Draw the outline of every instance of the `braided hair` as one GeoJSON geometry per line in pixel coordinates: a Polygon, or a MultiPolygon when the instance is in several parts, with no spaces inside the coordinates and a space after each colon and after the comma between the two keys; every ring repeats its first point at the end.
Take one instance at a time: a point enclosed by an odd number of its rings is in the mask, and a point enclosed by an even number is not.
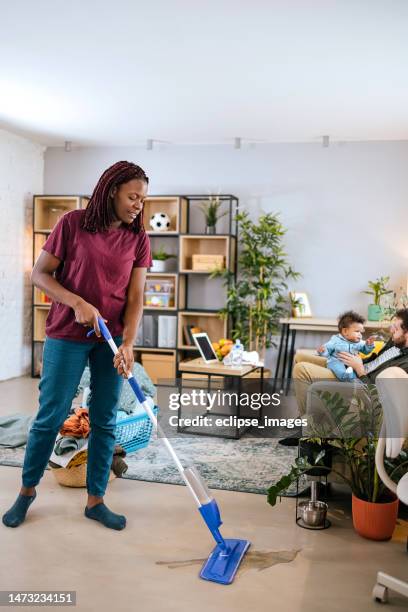
{"type": "MultiPolygon", "coordinates": [[[[144,171],[141,167],[133,163],[125,161],[119,161],[110,167],[102,174],[94,190],[87,207],[85,213],[82,223],[82,228],[87,231],[92,233],[101,232],[107,230],[116,219],[114,208],[113,196],[111,194],[113,188],[128,182],[133,179],[143,180],[148,184],[149,180],[144,171]]],[[[143,222],[143,209],[128,228],[136,233],[144,229],[143,222]]]]}

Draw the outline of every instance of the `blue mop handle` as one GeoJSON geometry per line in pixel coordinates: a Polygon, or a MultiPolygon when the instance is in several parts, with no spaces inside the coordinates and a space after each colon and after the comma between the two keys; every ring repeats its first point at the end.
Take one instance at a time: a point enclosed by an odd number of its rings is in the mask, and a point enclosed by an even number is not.
{"type": "MultiPolygon", "coordinates": [[[[115,354],[116,354],[118,350],[109,330],[104,321],[101,317],[98,317],[99,328],[103,336],[110,346],[115,354]]],[[[145,403],[146,397],[137,382],[132,373],[127,373],[127,379],[135,394],[140,403],[145,403]]],[[[93,329],[87,333],[87,337],[90,337],[96,331],[93,329]]]]}
{"type": "MultiPolygon", "coordinates": [[[[158,425],[157,420],[148,403],[145,396],[134,377],[133,374],[126,372],[127,379],[133,390],[136,396],[143,406],[152,422],[157,429],[161,434],[162,441],[166,446],[176,465],[179,472],[193,496],[197,504],[201,515],[217,543],[223,550],[227,550],[227,546],[218,529],[222,523],[218,506],[215,500],[211,499],[205,504],[201,503],[197,494],[188,478],[186,476],[186,472],[171,444],[158,425]]],[[[98,317],[99,328],[103,336],[111,348],[114,354],[117,354],[118,349],[105,323],[102,318],[98,317]]],[[[95,330],[93,329],[87,333],[87,337],[93,334],[95,330]]]]}
{"type": "MultiPolygon", "coordinates": [[[[186,477],[184,468],[172,446],[158,424],[157,419],[151,408],[148,401],[136,380],[131,372],[126,372],[126,377],[134,392],[137,398],[140,402],[147,413],[154,426],[160,434],[163,443],[165,444],[181,475],[196,501],[198,506],[201,506],[196,494],[190,483],[186,477]]],[[[118,349],[110,333],[110,332],[102,318],[98,317],[98,321],[101,332],[107,342],[115,355],[118,353],[118,349]]],[[[95,330],[93,329],[87,333],[87,337],[93,334],[95,330]]]]}

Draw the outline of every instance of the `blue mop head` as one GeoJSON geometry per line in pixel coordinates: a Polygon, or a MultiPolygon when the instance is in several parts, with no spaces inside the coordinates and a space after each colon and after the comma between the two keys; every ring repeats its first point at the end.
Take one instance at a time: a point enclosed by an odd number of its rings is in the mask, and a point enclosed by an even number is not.
{"type": "Polygon", "coordinates": [[[200,506],[199,510],[201,514],[212,534],[217,544],[204,565],[200,573],[201,578],[223,584],[231,584],[234,578],[243,557],[250,545],[250,541],[237,539],[224,539],[219,532],[219,528],[222,524],[219,509],[216,500],[212,499],[208,502],[200,506]]]}
{"type": "Polygon", "coordinates": [[[208,559],[203,566],[199,576],[204,579],[226,585],[232,583],[244,555],[250,546],[250,542],[246,540],[232,539],[224,539],[225,546],[218,544],[213,550],[208,559]]]}

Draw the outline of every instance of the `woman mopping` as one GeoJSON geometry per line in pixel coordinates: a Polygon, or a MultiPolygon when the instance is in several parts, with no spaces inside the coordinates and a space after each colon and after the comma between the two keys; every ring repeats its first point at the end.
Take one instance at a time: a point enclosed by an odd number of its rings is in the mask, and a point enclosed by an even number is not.
{"type": "Polygon", "coordinates": [[[51,455],[58,432],[68,415],[84,369],[89,360],[91,376],[91,390],[89,414],[91,428],[87,452],[87,502],[84,516],[99,521],[108,528],[123,529],[126,524],[125,516],[114,513],[105,505],[103,499],[108,481],[115,443],[116,411],[125,372],[133,369],[133,346],[143,307],[143,297],[146,269],[152,265],[149,239],[143,227],[143,205],[147,192],[148,178],[140,166],[122,160],[108,168],[99,179],[86,209],[67,212],[59,221],[45,243],[32,271],[32,282],[53,300],[47,319],[39,400],[39,409],[29,432],[22,473],[22,487],[15,503],[1,518],[6,526],[16,527],[24,521],[28,508],[36,496],[35,488],[39,483],[51,455]],[[112,360],[111,348],[102,338],[98,324],[98,315],[106,321],[120,351],[112,360]],[[94,327],[95,335],[87,338],[88,327],[94,327]]]}

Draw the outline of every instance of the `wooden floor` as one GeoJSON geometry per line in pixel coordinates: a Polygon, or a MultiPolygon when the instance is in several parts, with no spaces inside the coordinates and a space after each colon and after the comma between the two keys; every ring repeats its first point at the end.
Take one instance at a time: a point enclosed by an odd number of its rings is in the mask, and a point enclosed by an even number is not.
{"type": "MultiPolygon", "coordinates": [[[[272,510],[264,496],[224,491],[213,491],[222,511],[224,536],[251,539],[252,546],[233,584],[225,587],[198,579],[199,566],[212,549],[213,543],[185,487],[118,479],[109,484],[105,501],[114,511],[126,514],[128,521],[127,528],[119,532],[109,530],[83,516],[85,490],[62,488],[56,482],[48,470],[38,488],[38,496],[30,510],[26,522],[15,530],[0,525],[0,590],[75,590],[77,594],[77,610],[161,612],[211,612],[216,610],[230,612],[271,612],[361,612],[380,609],[370,598],[378,569],[408,580],[408,559],[400,526],[392,542],[378,543],[364,540],[354,532],[348,512],[339,507],[330,508],[333,527],[325,531],[313,532],[300,529],[294,524],[294,500],[286,499],[272,510]]],[[[37,382],[28,378],[0,383],[0,414],[36,411],[37,382]]],[[[0,466],[0,512],[5,511],[14,500],[20,484],[21,468],[0,466]]],[[[388,610],[407,610],[407,602],[393,594],[388,610]]]]}

